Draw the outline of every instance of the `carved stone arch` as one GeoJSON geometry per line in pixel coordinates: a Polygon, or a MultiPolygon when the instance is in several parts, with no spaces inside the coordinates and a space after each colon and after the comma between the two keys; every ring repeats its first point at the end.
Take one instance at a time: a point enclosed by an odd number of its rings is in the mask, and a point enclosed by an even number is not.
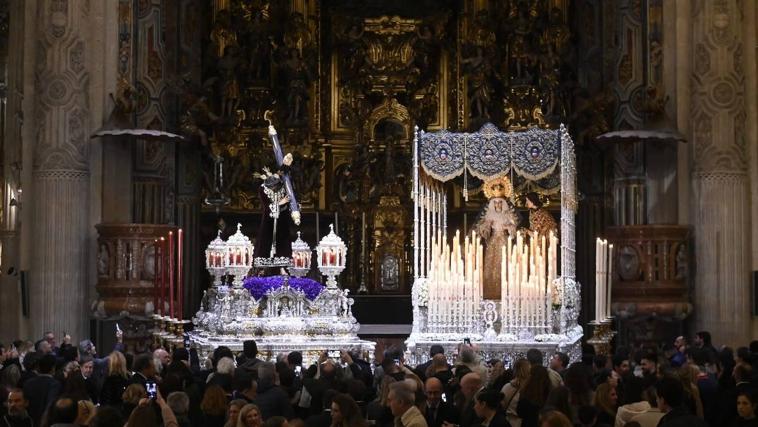
{"type": "Polygon", "coordinates": [[[384,121],[389,121],[397,123],[401,125],[404,131],[403,141],[410,141],[412,138],[412,124],[411,117],[407,108],[398,102],[395,98],[387,99],[373,110],[369,115],[364,126],[364,135],[368,135],[369,141],[375,141],[376,131],[376,126],[384,121]]]}

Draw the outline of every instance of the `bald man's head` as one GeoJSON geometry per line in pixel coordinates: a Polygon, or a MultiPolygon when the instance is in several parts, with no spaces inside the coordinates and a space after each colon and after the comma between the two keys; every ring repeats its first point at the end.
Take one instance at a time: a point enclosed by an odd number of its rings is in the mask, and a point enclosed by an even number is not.
{"type": "Polygon", "coordinates": [[[443,392],[443,384],[437,377],[431,377],[426,380],[425,385],[425,391],[427,399],[427,404],[434,407],[438,405],[441,399],[443,392]]]}
{"type": "Polygon", "coordinates": [[[473,398],[475,394],[482,386],[482,380],[481,376],[477,373],[472,372],[465,375],[463,377],[460,384],[461,386],[461,390],[466,399],[469,400],[473,398]]]}

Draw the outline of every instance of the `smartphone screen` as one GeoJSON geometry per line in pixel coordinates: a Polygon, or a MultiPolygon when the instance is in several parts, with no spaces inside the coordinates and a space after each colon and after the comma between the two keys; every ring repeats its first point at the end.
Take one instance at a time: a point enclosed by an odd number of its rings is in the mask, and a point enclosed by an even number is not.
{"type": "Polygon", "coordinates": [[[302,369],[301,366],[296,366],[294,370],[296,376],[299,377],[300,377],[302,369]]]}
{"type": "Polygon", "coordinates": [[[157,394],[157,390],[156,383],[151,381],[150,381],[146,383],[146,387],[147,395],[149,399],[153,400],[156,398],[157,394]]]}
{"type": "Polygon", "coordinates": [[[464,344],[471,346],[471,342],[470,338],[464,338],[464,344]]]}
{"type": "Polygon", "coordinates": [[[329,351],[328,352],[328,357],[335,360],[340,358],[340,351],[336,350],[331,350],[329,351]]]}

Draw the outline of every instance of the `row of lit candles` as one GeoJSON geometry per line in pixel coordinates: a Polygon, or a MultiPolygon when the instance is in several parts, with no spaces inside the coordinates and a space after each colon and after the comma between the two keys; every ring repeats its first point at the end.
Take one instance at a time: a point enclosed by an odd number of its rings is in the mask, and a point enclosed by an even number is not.
{"type": "Polygon", "coordinates": [[[227,266],[252,266],[252,248],[246,248],[242,249],[238,248],[231,253],[219,251],[214,251],[207,254],[208,258],[206,261],[207,266],[219,268],[227,266]]]}
{"type": "Polygon", "coordinates": [[[161,316],[167,316],[174,319],[183,319],[183,230],[179,229],[177,233],[170,231],[167,236],[162,236],[154,241],[155,248],[154,265],[154,312],[161,316]],[[167,313],[165,307],[167,301],[169,306],[167,313]]]}
{"type": "Polygon", "coordinates": [[[470,330],[476,326],[478,315],[478,308],[482,299],[483,267],[483,251],[481,239],[473,232],[461,241],[460,231],[456,231],[453,241],[452,246],[443,241],[442,231],[438,231],[432,243],[430,262],[428,303],[429,317],[429,330],[435,332],[444,332],[470,330]]]}
{"type": "Polygon", "coordinates": [[[516,235],[515,242],[512,236],[508,236],[507,243],[501,249],[501,316],[503,329],[510,330],[520,327],[542,327],[549,328],[552,321],[551,313],[552,299],[554,282],[557,276],[557,255],[558,239],[551,230],[547,236],[531,232],[527,243],[524,233],[520,229],[516,235]]]}

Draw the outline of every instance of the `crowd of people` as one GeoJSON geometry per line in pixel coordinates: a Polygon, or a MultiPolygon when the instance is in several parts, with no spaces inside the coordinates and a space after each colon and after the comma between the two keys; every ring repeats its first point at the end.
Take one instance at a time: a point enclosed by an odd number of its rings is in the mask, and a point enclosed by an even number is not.
{"type": "Polygon", "coordinates": [[[657,348],[617,348],[614,355],[595,355],[591,347],[583,347],[583,357],[571,363],[567,354],[555,353],[546,361],[542,352],[534,348],[505,366],[502,360],[481,360],[475,347],[461,343],[455,355],[447,355],[441,346],[432,346],[428,361],[415,367],[406,365],[402,348],[389,348],[380,355],[380,363],[372,364],[350,351],[325,352],[315,364],[304,366],[301,352],[278,355],[274,361],[260,360],[255,341],[244,341],[242,352],[235,355],[228,347],[220,347],[202,361],[194,349],[176,348],[134,354],[125,350],[119,333],[114,350],[102,358],[90,339],[75,345],[67,335],[59,346],[53,332],[36,342],[15,341],[9,348],[0,344],[0,427],[47,427],[52,426],[137,427],[283,427],[361,427],[370,425],[384,427],[575,427],[642,427],[757,426],[755,389],[758,358],[758,340],[748,347],[715,349],[708,332],[698,332],[689,345],[685,337],[677,337],[672,344],[657,348]]]}

